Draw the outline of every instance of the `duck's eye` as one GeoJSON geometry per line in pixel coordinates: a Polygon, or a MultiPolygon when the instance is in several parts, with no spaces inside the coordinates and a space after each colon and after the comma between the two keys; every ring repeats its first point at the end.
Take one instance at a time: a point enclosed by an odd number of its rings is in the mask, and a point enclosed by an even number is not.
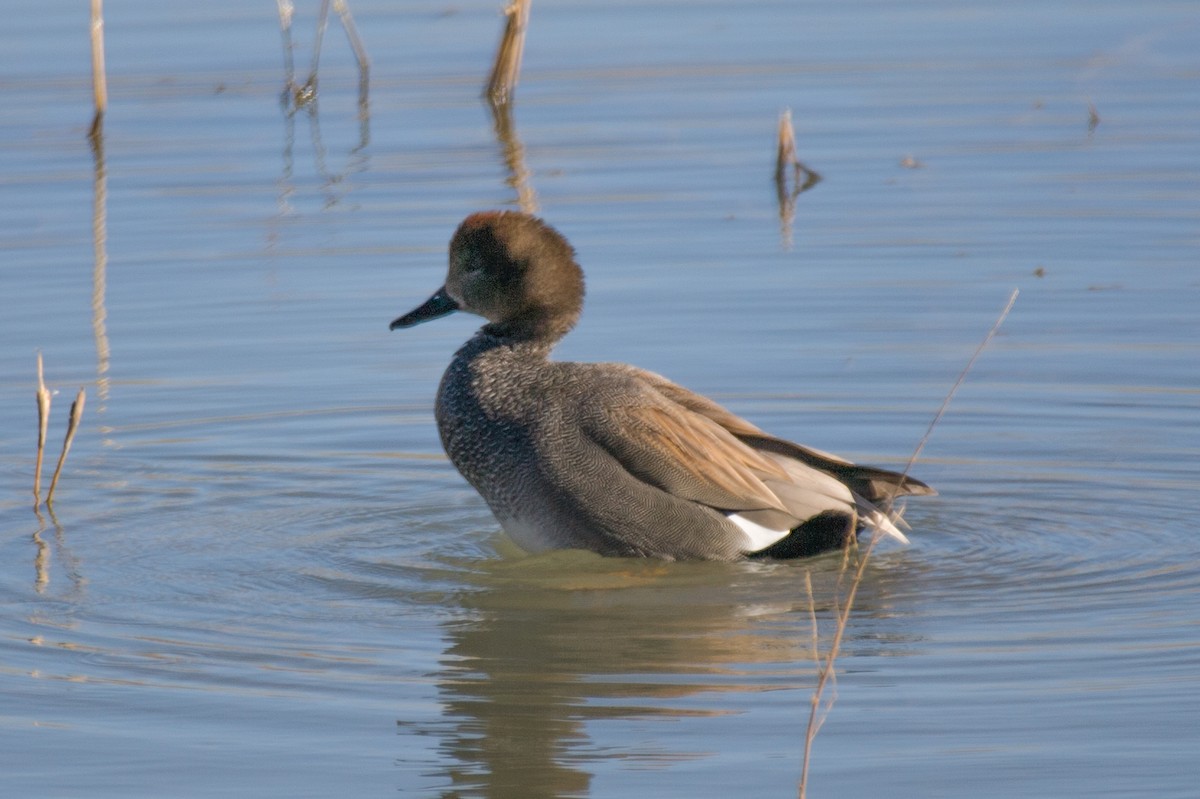
{"type": "Polygon", "coordinates": [[[460,257],[458,265],[459,270],[465,273],[470,273],[479,272],[483,267],[483,259],[468,253],[460,257]]]}

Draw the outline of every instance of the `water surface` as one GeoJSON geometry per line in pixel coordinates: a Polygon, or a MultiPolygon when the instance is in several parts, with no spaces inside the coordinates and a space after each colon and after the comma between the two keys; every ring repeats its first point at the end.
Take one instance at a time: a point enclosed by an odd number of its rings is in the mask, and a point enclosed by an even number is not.
{"type": "MultiPolygon", "coordinates": [[[[5,24],[0,89],[0,564],[0,786],[13,795],[67,796],[662,796],[795,796],[817,651],[827,651],[840,580],[837,556],[799,563],[673,564],[519,553],[440,453],[431,401],[442,367],[476,323],[465,316],[391,335],[385,325],[440,285],[448,236],[468,211],[517,204],[510,163],[478,95],[500,28],[499,3],[352,5],[373,61],[367,114],[359,108],[357,75],[340,29],[328,32],[317,108],[287,112],[275,9],[220,2],[187,9],[137,2],[107,9],[110,97],[100,180],[88,141],[90,82],[83,13],[39,6],[5,24]],[[86,386],[86,411],[51,513],[32,511],[34,356],[41,350],[54,399],[50,459],[56,458],[71,397],[86,386]]],[[[835,703],[813,750],[810,795],[991,796],[1193,795],[1200,688],[1200,546],[1191,528],[1200,476],[1200,105],[1200,33],[1191,3],[949,4],[661,2],[536,4],[512,126],[540,212],[574,242],[589,279],[588,310],[560,357],[635,362],[712,396],[771,431],[866,462],[902,468],[955,378],[1015,287],[1019,305],[965,382],[913,470],[942,493],[909,503],[912,546],[876,552],[849,621],[835,703]],[[777,114],[792,108],[801,159],[824,178],[782,216],[771,177],[777,114]]],[[[299,8],[296,63],[308,61],[313,9],[299,8]]]]}

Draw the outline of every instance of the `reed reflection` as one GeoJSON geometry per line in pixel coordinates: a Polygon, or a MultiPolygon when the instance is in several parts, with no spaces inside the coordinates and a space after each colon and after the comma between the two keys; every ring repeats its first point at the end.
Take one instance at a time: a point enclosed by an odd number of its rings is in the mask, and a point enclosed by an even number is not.
{"type": "Polygon", "coordinates": [[[356,144],[349,150],[346,166],[339,171],[330,170],[327,163],[327,152],[321,133],[317,90],[320,54],[330,9],[330,0],[322,0],[318,14],[309,75],[303,84],[296,82],[291,31],[294,17],[294,3],[289,0],[277,0],[284,59],[285,87],[280,98],[286,124],[283,154],[283,170],[279,186],[279,214],[281,218],[293,214],[291,199],[295,193],[295,115],[302,110],[307,114],[316,172],[321,177],[326,209],[337,205],[348,191],[346,181],[349,176],[365,172],[369,167],[370,120],[369,85],[370,62],[348,6],[345,0],[332,0],[333,6],[346,33],[359,69],[356,119],[358,127],[356,144]]]}
{"type": "Polygon", "coordinates": [[[506,184],[516,191],[518,209],[534,215],[538,212],[538,200],[530,182],[530,172],[526,165],[524,148],[516,132],[512,109],[515,89],[519,81],[522,58],[531,9],[531,0],[515,0],[504,8],[506,20],[493,65],[483,92],[483,97],[491,112],[494,129],[508,173],[506,184]]]}
{"type": "MultiPolygon", "coordinates": [[[[815,639],[827,640],[839,593],[839,559],[821,559],[811,565],[643,563],[565,553],[537,558],[506,573],[485,575],[483,589],[461,595],[467,618],[445,624],[446,646],[438,681],[444,720],[432,732],[440,737],[439,751],[453,785],[442,796],[530,797],[584,795],[590,787],[593,761],[613,759],[664,766],[707,756],[706,752],[688,750],[690,740],[712,741],[711,736],[681,736],[674,743],[668,725],[650,749],[643,740],[624,746],[594,743],[588,725],[599,720],[659,718],[668,723],[743,713],[751,703],[736,696],[769,691],[795,704],[797,772],[816,666],[815,639]],[[815,600],[805,590],[804,570],[811,570],[815,600]],[[821,636],[814,636],[813,616],[821,618],[821,636]]],[[[847,638],[849,650],[893,651],[910,640],[907,631],[880,631],[858,622],[847,638]]],[[[886,619],[886,589],[882,581],[870,580],[864,587],[854,617],[886,619]]]]}
{"type": "Polygon", "coordinates": [[[292,201],[296,193],[295,170],[296,115],[303,112],[308,121],[314,168],[321,180],[320,189],[324,197],[323,208],[328,209],[339,204],[353,187],[348,178],[366,172],[369,168],[370,120],[369,109],[364,96],[360,96],[358,111],[358,139],[347,153],[346,165],[339,171],[331,170],[328,165],[328,151],[321,132],[319,105],[315,99],[299,107],[284,107],[284,143],[282,153],[282,167],[278,193],[279,218],[291,217],[295,211],[292,201]]]}
{"type": "Polygon", "coordinates": [[[49,566],[50,554],[49,547],[42,537],[46,529],[45,520],[35,507],[35,513],[39,522],[38,528],[33,532],[32,539],[35,545],[35,558],[34,562],[35,574],[35,591],[39,594],[43,594],[49,582],[49,566]]]}
{"type": "Polygon", "coordinates": [[[494,130],[497,137],[508,173],[505,183],[516,191],[518,207],[521,211],[532,214],[538,213],[538,202],[536,193],[530,182],[530,172],[526,164],[524,148],[518,136],[513,122],[511,102],[494,103],[488,102],[492,114],[494,130]]]}
{"type": "MultiPolygon", "coordinates": [[[[52,549],[50,543],[43,536],[48,530],[46,518],[36,507],[34,511],[38,524],[31,537],[35,547],[34,564],[34,591],[40,595],[45,594],[51,582],[52,560],[52,549]]],[[[46,513],[54,530],[53,542],[70,582],[70,589],[65,593],[65,598],[76,599],[82,595],[86,581],[83,577],[78,560],[72,553],[67,544],[65,533],[52,508],[48,507],[46,513]]]]}

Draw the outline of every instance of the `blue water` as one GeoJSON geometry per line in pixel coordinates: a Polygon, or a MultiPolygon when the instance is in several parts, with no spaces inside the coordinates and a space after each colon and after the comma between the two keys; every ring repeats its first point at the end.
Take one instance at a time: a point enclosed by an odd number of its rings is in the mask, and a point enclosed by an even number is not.
{"type": "MultiPolygon", "coordinates": [[[[110,98],[100,179],[86,138],[91,103],[85,10],[31,6],[0,29],[0,601],[0,788],[6,796],[178,796],[796,796],[814,672],[812,615],[825,653],[842,590],[837,556],[790,564],[668,564],[599,559],[579,552],[524,557],[440,453],[431,404],[440,371],[477,322],[463,316],[397,334],[385,326],[441,284],[448,236],[467,212],[517,204],[510,167],[479,95],[501,28],[500,3],[355,3],[351,7],[373,62],[367,114],[359,109],[357,72],[337,22],[327,32],[317,109],[288,112],[274,5],[111,3],[106,19],[110,98]],[[36,352],[54,394],[47,483],[76,390],[87,388],[85,413],[50,512],[32,510],[36,352]]],[[[913,468],[941,494],[909,503],[912,544],[874,553],[847,629],[835,699],[813,748],[809,796],[1193,796],[1200,689],[1200,546],[1191,528],[1200,476],[1200,104],[1200,27],[1190,3],[755,3],[666,2],[535,4],[513,121],[539,211],[574,242],[589,279],[587,310],[559,357],[634,362],[711,395],[766,429],[858,460],[901,468],[1012,290],[1022,292],[1010,318],[977,362],[913,468]],[[800,158],[824,178],[781,217],[772,177],[776,119],[791,108],[800,158]]],[[[295,60],[306,71],[316,3],[298,9],[295,60]]]]}

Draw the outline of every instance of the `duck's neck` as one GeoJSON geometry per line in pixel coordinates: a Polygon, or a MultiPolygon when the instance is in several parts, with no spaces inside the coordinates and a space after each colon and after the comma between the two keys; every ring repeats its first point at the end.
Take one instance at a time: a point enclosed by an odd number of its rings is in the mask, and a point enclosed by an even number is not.
{"type": "Polygon", "coordinates": [[[496,340],[498,344],[548,354],[555,344],[573,328],[579,316],[578,312],[569,314],[543,312],[539,309],[530,311],[512,319],[501,322],[490,323],[481,328],[480,335],[496,340]]]}

